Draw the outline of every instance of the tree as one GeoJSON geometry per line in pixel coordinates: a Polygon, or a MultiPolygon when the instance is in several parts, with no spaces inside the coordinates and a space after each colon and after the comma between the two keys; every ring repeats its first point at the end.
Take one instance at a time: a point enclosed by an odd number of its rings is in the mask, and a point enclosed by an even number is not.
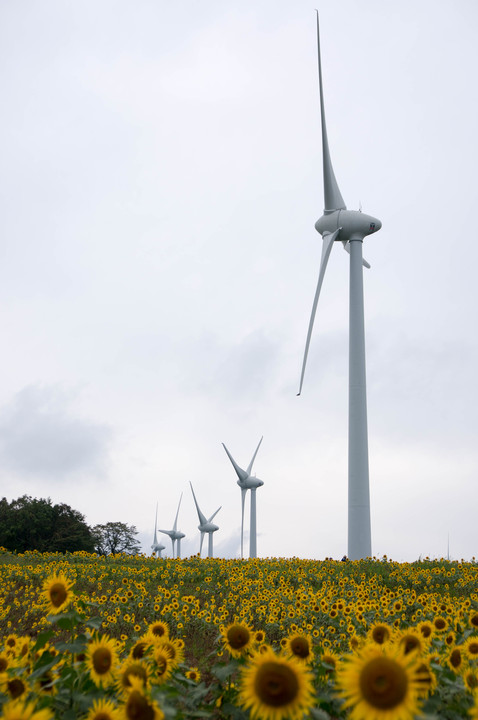
{"type": "Polygon", "coordinates": [[[11,551],[22,552],[36,550],[40,552],[70,552],[79,551],[94,552],[94,542],[91,530],[85,522],[82,514],[64,503],[53,505],[51,499],[38,499],[25,495],[9,503],[4,497],[0,502],[0,545],[11,551]]]}
{"type": "Polygon", "coordinates": [[[135,526],[126,524],[119,522],[109,522],[105,524],[100,524],[93,527],[92,531],[95,544],[95,550],[98,554],[103,555],[122,553],[131,554],[136,554],[140,552],[141,546],[135,537],[138,533],[135,526]]]}

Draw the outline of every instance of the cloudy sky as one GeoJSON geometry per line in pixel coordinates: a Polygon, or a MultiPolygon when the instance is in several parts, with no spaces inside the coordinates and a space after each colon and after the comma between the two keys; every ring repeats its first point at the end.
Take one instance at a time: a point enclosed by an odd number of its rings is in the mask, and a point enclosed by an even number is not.
{"type": "MultiPolygon", "coordinates": [[[[247,466],[261,436],[265,436],[254,467],[264,486],[257,491],[259,556],[342,557],[347,548],[348,257],[337,243],[325,277],[302,397],[296,397],[306,333],[320,263],[321,241],[313,226],[323,207],[314,7],[312,0],[168,2],[164,0],[4,0],[0,5],[0,198],[0,359],[0,489],[9,500],[25,494],[67,503],[84,514],[89,525],[119,520],[136,526],[146,552],[151,545],[157,501],[160,527],[172,528],[180,493],[184,492],[178,527],[186,534],[182,556],[199,551],[199,534],[189,481],[206,516],[221,505],[214,542],[217,555],[239,554],[240,492],[223,441],[241,466],[247,466]]],[[[478,6],[475,0],[326,0],[319,2],[325,98],[330,147],[336,176],[347,205],[381,218],[382,231],[364,242],[364,255],[373,266],[365,275],[366,328],[373,554],[400,560],[447,556],[469,559],[477,553],[478,445],[477,235],[474,220],[478,199],[476,134],[478,125],[478,6]]]]}

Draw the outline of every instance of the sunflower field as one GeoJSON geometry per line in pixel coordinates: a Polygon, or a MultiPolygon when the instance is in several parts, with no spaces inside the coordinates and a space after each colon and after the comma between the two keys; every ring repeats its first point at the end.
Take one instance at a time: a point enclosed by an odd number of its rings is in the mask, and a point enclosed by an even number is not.
{"type": "Polygon", "coordinates": [[[390,720],[478,718],[478,564],[427,559],[411,564],[397,564],[384,558],[342,562],[276,558],[245,560],[201,559],[198,555],[185,559],[161,559],[124,555],[101,557],[85,554],[12,554],[0,549],[0,717],[9,720],[163,720],[180,720],[188,718],[275,720],[317,719],[390,720]]]}

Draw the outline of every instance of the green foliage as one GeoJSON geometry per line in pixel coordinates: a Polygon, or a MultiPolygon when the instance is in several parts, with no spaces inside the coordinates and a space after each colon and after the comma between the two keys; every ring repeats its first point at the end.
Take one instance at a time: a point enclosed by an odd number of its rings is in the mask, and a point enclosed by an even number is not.
{"type": "Polygon", "coordinates": [[[135,537],[138,533],[135,526],[119,522],[107,522],[109,523],[96,525],[92,530],[96,552],[100,555],[118,554],[122,553],[135,555],[140,552],[140,545],[135,537]]]}
{"type": "Polygon", "coordinates": [[[0,502],[0,545],[8,550],[21,553],[36,550],[40,552],[74,552],[78,551],[93,552],[94,548],[93,536],[81,513],[64,503],[53,505],[51,499],[38,499],[25,495],[9,503],[4,497],[0,502]]]}

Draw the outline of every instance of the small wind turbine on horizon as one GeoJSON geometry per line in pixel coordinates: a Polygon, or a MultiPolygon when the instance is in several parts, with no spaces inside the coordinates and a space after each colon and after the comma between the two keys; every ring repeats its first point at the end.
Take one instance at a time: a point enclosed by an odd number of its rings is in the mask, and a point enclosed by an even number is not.
{"type": "Polygon", "coordinates": [[[245,501],[245,496],[248,489],[251,490],[250,527],[250,538],[249,536],[250,545],[249,558],[257,558],[257,536],[256,513],[256,489],[264,484],[263,481],[256,477],[251,475],[252,467],[263,438],[262,436],[246,471],[239,467],[231,455],[224,443],[222,443],[225,450],[235,470],[238,477],[237,483],[241,489],[241,502],[242,506],[241,519],[241,558],[243,558],[244,511],[245,501]]]}
{"type": "Polygon", "coordinates": [[[178,516],[182,498],[182,492],[181,494],[174,523],[172,530],[163,530],[159,529],[159,532],[167,535],[171,538],[172,544],[172,557],[175,558],[175,544],[177,540],[177,552],[176,557],[179,558],[181,557],[181,552],[180,545],[181,539],[185,537],[185,534],[177,530],[177,526],[178,516]]]}
{"type": "Polygon", "coordinates": [[[156,554],[156,557],[162,558],[161,553],[166,547],[158,541],[157,536],[157,521],[158,507],[157,503],[156,509],[155,526],[153,543],[150,548],[153,550],[153,554],[156,554]]]}
{"type": "Polygon", "coordinates": [[[205,534],[208,534],[208,557],[213,558],[213,533],[219,529],[219,527],[211,522],[221,508],[221,506],[207,519],[201,511],[198,504],[191,481],[190,483],[192,492],[199,520],[198,528],[201,534],[199,555],[201,555],[203,542],[205,534]]]}
{"type": "Polygon", "coordinates": [[[317,11],[317,33],[318,65],[322,142],[324,194],[324,214],[315,224],[316,230],[322,235],[323,243],[319,276],[307,335],[298,395],[301,393],[312,331],[319,297],[324,275],[330,254],[335,241],[340,241],[350,255],[349,346],[349,439],[348,462],[348,557],[353,560],[371,556],[371,537],[366,388],[363,277],[363,266],[371,267],[362,257],[363,239],[381,229],[381,221],[360,211],[347,210],[335,177],[330,157],[325,118],[320,48],[319,17],[317,11]]]}

